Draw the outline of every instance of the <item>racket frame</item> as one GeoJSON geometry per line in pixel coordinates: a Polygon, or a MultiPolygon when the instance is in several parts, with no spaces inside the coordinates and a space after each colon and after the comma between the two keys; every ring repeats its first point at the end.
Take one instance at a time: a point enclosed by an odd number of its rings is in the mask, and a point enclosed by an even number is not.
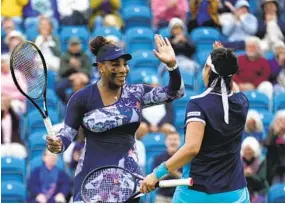
{"type": "Polygon", "coordinates": [[[52,124],[50,119],[48,115],[48,111],[46,103],[47,83],[47,68],[46,63],[44,57],[42,53],[36,44],[30,41],[24,41],[20,43],[13,49],[13,50],[11,54],[10,61],[10,69],[12,77],[13,80],[18,90],[33,104],[40,113],[41,114],[47,131],[49,136],[51,136],[55,137],[55,135],[52,129],[52,124]],[[38,99],[37,98],[33,98],[31,97],[23,91],[18,82],[15,73],[13,66],[14,62],[14,56],[17,51],[26,43],[27,43],[33,46],[33,47],[38,53],[41,59],[43,67],[44,73],[44,87],[41,94],[43,98],[43,111],[40,107],[34,100],[38,99]]]}

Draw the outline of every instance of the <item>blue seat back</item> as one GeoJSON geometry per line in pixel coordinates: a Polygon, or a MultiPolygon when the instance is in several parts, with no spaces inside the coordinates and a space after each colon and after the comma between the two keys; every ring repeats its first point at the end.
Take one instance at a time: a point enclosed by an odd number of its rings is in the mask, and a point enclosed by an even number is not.
{"type": "Polygon", "coordinates": [[[149,1],[147,0],[124,0],[120,1],[122,2],[122,8],[125,8],[129,6],[149,6],[149,1]]]}
{"type": "Polygon", "coordinates": [[[277,112],[278,110],[285,109],[285,93],[281,93],[277,95],[274,97],[274,112],[277,112]]]}
{"type": "Polygon", "coordinates": [[[154,70],[150,68],[151,69],[143,68],[139,68],[135,70],[131,72],[130,71],[129,80],[130,82],[136,84],[153,84],[157,82],[158,84],[157,74],[154,70]]]}
{"type": "Polygon", "coordinates": [[[151,11],[149,7],[143,6],[129,6],[123,9],[123,17],[125,24],[125,29],[127,30],[134,27],[151,27],[151,20],[152,16],[151,15],[151,11]]]}
{"type": "Polygon", "coordinates": [[[25,182],[25,176],[26,168],[26,164],[24,159],[20,159],[11,157],[2,157],[1,160],[1,181],[15,181],[23,183],[25,182]]]}
{"type": "Polygon", "coordinates": [[[149,28],[139,27],[135,27],[137,28],[131,28],[126,32],[125,39],[127,46],[127,51],[131,53],[134,53],[135,51],[146,50],[152,50],[154,47],[154,41],[153,39],[154,35],[153,31],[149,28]]]}
{"type": "Polygon", "coordinates": [[[64,52],[66,51],[68,46],[68,42],[71,37],[75,36],[79,38],[81,42],[82,49],[85,51],[89,48],[88,47],[90,35],[88,28],[85,26],[63,26],[60,31],[61,47],[62,51],[64,52]]]}
{"type": "Polygon", "coordinates": [[[161,133],[151,133],[146,135],[142,138],[142,142],[144,143],[146,149],[147,157],[148,158],[155,156],[162,153],[162,152],[166,151],[165,142],[165,135],[161,133]]]}
{"type": "Polygon", "coordinates": [[[285,201],[285,183],[279,183],[281,184],[276,184],[272,186],[271,187],[268,193],[268,202],[271,203],[284,203],[285,201]]]}
{"type": "Polygon", "coordinates": [[[159,66],[160,62],[157,57],[156,57],[152,51],[144,50],[146,51],[138,51],[134,53],[133,53],[132,57],[133,56],[132,60],[129,61],[130,68],[133,70],[135,70],[139,68],[145,68],[150,69],[150,68],[156,71],[158,66],[159,66]]]}
{"type": "Polygon", "coordinates": [[[260,92],[256,91],[245,91],[244,93],[247,97],[249,101],[249,108],[252,109],[268,111],[269,109],[269,101],[268,97],[264,94],[260,92]]]}
{"type": "Polygon", "coordinates": [[[169,29],[170,28],[167,27],[159,29],[159,34],[163,37],[170,37],[171,33],[170,34],[169,29]]]}
{"type": "Polygon", "coordinates": [[[26,197],[27,193],[26,192],[26,188],[24,184],[19,182],[11,181],[6,181],[1,183],[1,202],[4,203],[23,203],[26,201],[26,197]]]}
{"type": "Polygon", "coordinates": [[[115,36],[121,41],[123,38],[122,32],[114,27],[103,27],[99,28],[95,28],[92,34],[92,37],[101,36],[106,36],[111,35],[115,36]]]}
{"type": "Polygon", "coordinates": [[[190,37],[192,41],[196,44],[197,48],[197,52],[198,51],[205,49],[212,49],[212,45],[214,41],[218,41],[221,39],[221,35],[218,29],[217,29],[210,27],[197,27],[199,28],[195,28],[190,34],[190,37]]]}

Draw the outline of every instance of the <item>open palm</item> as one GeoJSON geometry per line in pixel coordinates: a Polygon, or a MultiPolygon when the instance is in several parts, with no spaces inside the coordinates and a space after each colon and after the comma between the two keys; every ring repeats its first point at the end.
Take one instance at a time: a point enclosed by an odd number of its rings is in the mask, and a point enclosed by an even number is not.
{"type": "Polygon", "coordinates": [[[163,39],[161,35],[155,35],[155,42],[157,49],[158,50],[154,50],[154,53],[159,60],[164,63],[168,65],[166,66],[172,67],[174,66],[176,62],[175,53],[168,39],[167,38],[163,39]]]}

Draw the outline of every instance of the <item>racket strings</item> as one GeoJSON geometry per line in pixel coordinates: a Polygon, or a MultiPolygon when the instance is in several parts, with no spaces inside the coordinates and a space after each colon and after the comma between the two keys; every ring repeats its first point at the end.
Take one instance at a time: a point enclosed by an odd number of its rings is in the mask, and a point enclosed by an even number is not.
{"type": "Polygon", "coordinates": [[[114,168],[110,169],[104,169],[96,171],[87,178],[83,185],[82,197],[83,196],[87,202],[95,202],[114,203],[123,202],[127,200],[133,195],[135,187],[135,183],[134,178],[131,174],[126,171],[119,169],[114,168]]]}
{"type": "Polygon", "coordinates": [[[25,90],[21,89],[29,96],[34,99],[36,99],[40,97],[44,89],[45,85],[45,77],[44,66],[41,58],[38,52],[31,44],[27,43],[23,43],[19,49],[14,53],[13,58],[13,68],[18,74],[15,73],[15,76],[20,87],[21,85],[21,81],[25,80],[28,86],[27,90],[25,90]]]}

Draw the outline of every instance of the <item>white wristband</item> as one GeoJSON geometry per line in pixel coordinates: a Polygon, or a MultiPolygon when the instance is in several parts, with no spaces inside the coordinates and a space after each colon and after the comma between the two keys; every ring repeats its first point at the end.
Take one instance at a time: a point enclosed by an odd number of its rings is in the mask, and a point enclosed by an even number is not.
{"type": "Polygon", "coordinates": [[[174,67],[170,67],[166,66],[168,71],[173,71],[178,68],[178,64],[176,63],[174,67]]]}

